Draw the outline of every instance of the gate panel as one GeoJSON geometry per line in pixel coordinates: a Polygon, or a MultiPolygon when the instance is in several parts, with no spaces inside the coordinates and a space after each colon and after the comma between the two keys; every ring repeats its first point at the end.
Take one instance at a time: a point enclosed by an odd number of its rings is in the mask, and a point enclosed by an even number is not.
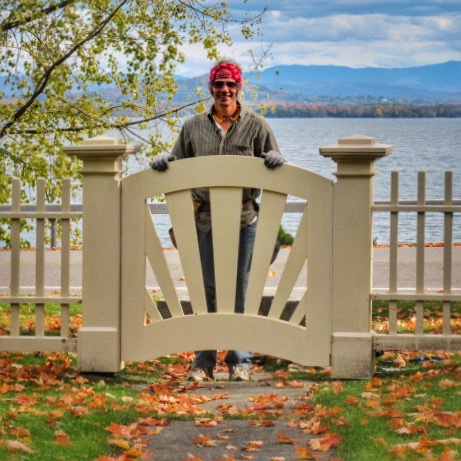
{"type": "Polygon", "coordinates": [[[329,179],[286,163],[273,171],[264,166],[262,159],[237,156],[210,156],[172,162],[168,171],[159,172],[149,169],[124,179],[122,187],[122,360],[142,361],[151,358],[187,350],[214,349],[244,349],[280,357],[310,366],[328,366],[330,359],[332,291],[332,218],[333,183],[329,179]],[[234,314],[235,291],[241,191],[244,186],[262,189],[257,230],[244,314],[234,314]],[[190,190],[196,187],[210,187],[217,301],[217,313],[207,314],[193,208],[190,190]],[[288,195],[308,201],[270,306],[264,308],[264,297],[271,257],[288,195]],[[147,199],[161,194],[165,196],[178,244],[178,255],[185,278],[185,289],[179,288],[158,237],[155,222],[150,215],[147,199]],[[146,277],[151,268],[160,291],[154,294],[148,292],[146,277]],[[298,278],[307,269],[307,286],[299,287],[298,278]],[[295,291],[304,291],[299,302],[293,301],[295,291]]]}

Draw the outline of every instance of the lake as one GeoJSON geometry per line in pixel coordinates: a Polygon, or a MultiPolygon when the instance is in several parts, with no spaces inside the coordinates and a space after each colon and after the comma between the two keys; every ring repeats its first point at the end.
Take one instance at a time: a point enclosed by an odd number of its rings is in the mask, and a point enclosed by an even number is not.
{"type": "MultiPolygon", "coordinates": [[[[334,179],[333,173],[336,169],[336,164],[330,159],[326,159],[319,154],[319,147],[334,144],[342,137],[358,134],[375,138],[378,143],[389,144],[394,147],[393,153],[377,161],[375,168],[378,172],[375,178],[375,200],[390,200],[390,175],[392,170],[400,171],[399,186],[399,195],[401,200],[415,200],[417,196],[417,171],[426,171],[426,200],[444,199],[444,171],[454,171],[453,197],[457,199],[461,199],[461,119],[436,118],[432,119],[394,119],[320,118],[316,119],[268,119],[276,136],[281,150],[288,162],[308,169],[334,179]]],[[[415,213],[401,213],[399,219],[399,242],[416,242],[416,220],[415,213]]],[[[443,241],[443,219],[441,214],[428,214],[426,225],[426,241],[431,242],[443,241]]],[[[379,244],[389,243],[389,213],[374,213],[374,236],[379,244]]],[[[454,241],[461,241],[461,216],[457,215],[454,220],[454,241]]],[[[284,226],[290,231],[292,218],[287,217],[284,226]]]]}
{"type": "MultiPolygon", "coordinates": [[[[394,148],[393,153],[377,161],[375,168],[377,172],[375,179],[375,200],[390,201],[390,176],[392,170],[400,171],[399,190],[400,200],[415,200],[417,196],[417,171],[426,171],[426,200],[439,200],[444,198],[444,171],[453,171],[454,180],[453,189],[453,199],[461,199],[461,119],[434,118],[430,119],[410,119],[316,118],[282,119],[271,118],[267,120],[273,129],[281,151],[289,163],[305,168],[334,180],[336,165],[332,160],[321,157],[318,148],[336,143],[339,138],[357,134],[375,138],[378,143],[391,144],[394,148]]],[[[416,213],[400,213],[398,242],[411,243],[416,241],[416,213]]],[[[425,236],[427,242],[443,242],[443,218],[441,213],[427,214],[425,236]]],[[[389,244],[389,213],[374,213],[374,223],[373,236],[378,244],[389,244]]],[[[156,217],[156,225],[163,245],[172,246],[167,231],[171,224],[166,215],[156,217]]],[[[282,224],[287,232],[294,234],[299,222],[299,214],[286,214],[282,224]]],[[[461,243],[461,212],[454,216],[453,240],[461,243]]],[[[128,162],[127,174],[132,173],[147,166],[136,161],[128,162]]],[[[30,233],[27,237],[34,244],[36,234],[30,233]]],[[[115,132],[107,135],[116,136],[115,132]]]]}

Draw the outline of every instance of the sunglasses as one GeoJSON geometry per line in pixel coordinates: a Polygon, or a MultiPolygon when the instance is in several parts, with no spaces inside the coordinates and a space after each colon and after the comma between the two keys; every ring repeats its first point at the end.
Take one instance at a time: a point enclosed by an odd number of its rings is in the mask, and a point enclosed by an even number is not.
{"type": "Polygon", "coordinates": [[[225,86],[226,86],[230,89],[236,89],[240,87],[240,83],[239,82],[231,81],[221,81],[217,80],[219,81],[212,81],[211,84],[212,88],[217,89],[221,89],[225,86]]]}

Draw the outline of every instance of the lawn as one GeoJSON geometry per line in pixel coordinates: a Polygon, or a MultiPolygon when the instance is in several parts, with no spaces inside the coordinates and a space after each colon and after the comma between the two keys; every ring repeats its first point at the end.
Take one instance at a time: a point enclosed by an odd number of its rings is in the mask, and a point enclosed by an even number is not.
{"type": "MultiPolygon", "coordinates": [[[[0,357],[0,459],[17,460],[59,460],[100,461],[138,459],[150,459],[145,436],[155,436],[171,421],[177,419],[197,420],[197,401],[180,392],[192,354],[187,353],[150,360],[142,363],[127,363],[125,369],[114,375],[102,376],[79,375],[76,370],[76,356],[72,354],[17,353],[1,352],[0,357]]],[[[452,461],[461,459],[461,353],[449,353],[442,351],[392,351],[381,353],[377,360],[376,374],[371,380],[349,381],[332,380],[328,370],[293,366],[283,361],[271,360],[255,365],[271,373],[274,386],[303,385],[306,390],[304,411],[276,416],[257,410],[251,413],[227,415],[210,415],[233,419],[264,420],[283,416],[304,431],[317,436],[309,447],[297,447],[298,459],[315,459],[328,449],[334,448],[333,459],[346,461],[391,460],[429,460],[452,461]]],[[[21,330],[26,334],[34,330],[33,311],[26,303],[21,309],[21,330]]],[[[45,306],[51,320],[47,325],[50,334],[56,334],[59,326],[59,306],[45,306]]],[[[401,306],[399,318],[402,328],[411,328],[412,306],[401,306]]],[[[8,334],[8,306],[0,306],[0,334],[8,334]]],[[[72,328],[76,330],[81,321],[80,306],[71,306],[72,328]]],[[[374,322],[385,317],[386,305],[374,305],[374,322]]],[[[440,311],[434,305],[427,319],[430,325],[437,320],[440,311]]],[[[459,328],[459,302],[453,316],[454,326],[459,328]]]]}

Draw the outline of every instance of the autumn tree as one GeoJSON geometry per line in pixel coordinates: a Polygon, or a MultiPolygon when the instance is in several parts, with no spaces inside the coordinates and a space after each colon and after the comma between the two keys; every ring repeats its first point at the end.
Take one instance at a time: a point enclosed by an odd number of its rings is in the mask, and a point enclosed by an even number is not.
{"type": "MultiPolygon", "coordinates": [[[[185,60],[183,46],[187,44],[201,45],[204,53],[210,60],[218,58],[218,45],[232,46],[231,30],[237,30],[246,40],[253,37],[261,14],[234,16],[225,2],[219,3],[200,0],[0,0],[0,42],[1,46],[0,81],[0,203],[9,202],[11,177],[19,177],[31,194],[37,178],[77,177],[80,166],[77,160],[65,156],[60,149],[63,145],[108,132],[125,140],[143,144],[143,155],[149,157],[168,148],[166,140],[155,127],[160,122],[174,130],[178,111],[185,106],[196,109],[207,95],[198,88],[190,99],[179,104],[174,99],[179,85],[175,80],[175,71],[185,60]]],[[[49,181],[47,188],[47,201],[56,201],[60,191],[59,181],[49,181]]]]}

